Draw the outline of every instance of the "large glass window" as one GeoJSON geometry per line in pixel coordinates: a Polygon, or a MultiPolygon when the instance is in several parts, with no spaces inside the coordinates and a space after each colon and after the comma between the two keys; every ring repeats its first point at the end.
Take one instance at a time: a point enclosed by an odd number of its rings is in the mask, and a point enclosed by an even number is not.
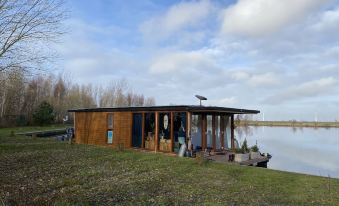
{"type": "Polygon", "coordinates": [[[227,149],[231,149],[231,117],[227,115],[225,115],[224,118],[224,148],[227,149]]]}
{"type": "Polygon", "coordinates": [[[202,116],[200,115],[192,115],[191,122],[191,135],[193,147],[196,150],[201,150],[202,148],[202,116]]]}
{"type": "Polygon", "coordinates": [[[144,144],[145,149],[155,150],[155,113],[145,113],[144,126],[145,146],[144,144]]]}
{"type": "Polygon", "coordinates": [[[212,115],[207,115],[207,123],[206,138],[207,147],[211,148],[213,147],[212,134],[213,129],[212,124],[212,115]]]}
{"type": "Polygon", "coordinates": [[[186,113],[184,112],[180,112],[182,113],[174,113],[173,127],[174,137],[174,141],[173,148],[174,152],[178,153],[181,146],[181,145],[185,143],[186,137],[186,113]]]}
{"type": "Polygon", "coordinates": [[[221,141],[222,138],[221,133],[222,135],[221,130],[221,126],[222,128],[221,122],[221,118],[219,115],[215,117],[215,126],[216,142],[216,146],[215,144],[216,148],[214,149],[221,149],[222,146],[221,141]]]}
{"type": "Polygon", "coordinates": [[[170,134],[171,130],[171,124],[170,113],[160,113],[159,116],[159,150],[164,151],[171,151],[171,138],[170,134]]]}

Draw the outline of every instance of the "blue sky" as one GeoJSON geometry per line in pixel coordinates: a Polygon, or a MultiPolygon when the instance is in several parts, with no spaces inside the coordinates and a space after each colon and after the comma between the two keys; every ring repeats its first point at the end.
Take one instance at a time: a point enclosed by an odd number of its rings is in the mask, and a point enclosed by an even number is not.
{"type": "Polygon", "coordinates": [[[200,94],[209,98],[205,105],[258,109],[265,114],[265,119],[280,120],[314,120],[315,116],[320,120],[339,120],[339,37],[339,2],[329,0],[262,0],[214,1],[210,0],[192,1],[171,1],[147,0],[143,1],[121,0],[86,1],[72,0],[66,3],[71,16],[66,23],[69,32],[57,47],[61,57],[59,68],[66,73],[71,75],[75,82],[106,85],[115,80],[126,79],[134,91],[155,97],[158,105],[179,104],[197,104],[194,94],[200,94]]]}

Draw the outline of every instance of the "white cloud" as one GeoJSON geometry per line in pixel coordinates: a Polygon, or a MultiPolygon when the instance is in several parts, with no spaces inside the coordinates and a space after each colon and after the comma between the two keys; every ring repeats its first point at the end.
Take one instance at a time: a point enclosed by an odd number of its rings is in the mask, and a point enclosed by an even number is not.
{"type": "Polygon", "coordinates": [[[249,79],[249,84],[252,86],[264,86],[277,85],[280,81],[276,74],[272,73],[266,73],[262,74],[254,75],[249,79]]]}
{"type": "Polygon", "coordinates": [[[339,8],[336,8],[336,9],[325,11],[327,12],[322,13],[322,14],[319,21],[313,25],[312,24],[311,28],[319,32],[326,30],[334,29],[339,27],[339,8]]]}
{"type": "Polygon", "coordinates": [[[222,34],[232,33],[251,36],[264,36],[279,30],[291,23],[295,22],[306,15],[316,7],[327,2],[326,0],[323,1],[315,0],[248,0],[239,0],[236,4],[226,8],[223,12],[222,34]]]}
{"type": "Polygon", "coordinates": [[[142,23],[140,27],[141,32],[143,33],[146,39],[155,40],[160,40],[168,37],[172,34],[180,30],[190,26],[194,26],[200,24],[201,20],[208,16],[212,8],[212,6],[209,0],[202,0],[200,1],[182,2],[174,5],[168,9],[166,13],[163,15],[152,18],[147,21],[142,23]]]}
{"type": "Polygon", "coordinates": [[[259,74],[250,74],[249,72],[241,71],[236,71],[231,74],[232,79],[233,79],[237,81],[241,81],[245,82],[250,86],[256,87],[261,86],[269,86],[276,85],[280,83],[280,79],[279,79],[278,75],[272,72],[263,73],[259,74]]]}
{"type": "Polygon", "coordinates": [[[192,51],[188,52],[173,52],[156,57],[150,67],[150,72],[154,74],[168,73],[173,72],[186,70],[192,71],[205,69],[207,70],[212,69],[215,67],[213,61],[206,56],[203,52],[197,51],[192,51]]]}
{"type": "Polygon", "coordinates": [[[317,80],[309,81],[294,87],[290,87],[284,91],[270,97],[265,100],[265,103],[279,104],[287,101],[294,100],[302,99],[306,97],[313,97],[321,95],[325,95],[332,91],[334,88],[338,86],[339,81],[336,79],[332,77],[328,77],[326,78],[322,78],[317,80]]]}
{"type": "MultiPolygon", "coordinates": [[[[310,112],[319,105],[337,101],[334,91],[338,91],[339,69],[338,63],[339,47],[337,35],[339,31],[338,12],[338,2],[322,6],[326,0],[238,0],[232,5],[227,5],[230,0],[223,3],[212,1],[187,0],[170,5],[155,1],[150,9],[143,7],[141,18],[123,17],[89,21],[73,20],[70,36],[59,49],[64,61],[62,68],[74,74],[82,82],[98,83],[107,81],[111,78],[127,78],[140,93],[156,97],[158,104],[190,104],[195,102],[194,94],[198,93],[207,96],[213,105],[241,107],[259,109],[273,108],[276,118],[293,119],[300,112],[306,117],[310,117],[310,112]],[[215,17],[223,10],[223,19],[219,22],[215,17]],[[265,99],[265,103],[280,104],[278,109],[272,105],[261,103],[265,99]],[[222,26],[223,35],[219,35],[222,26]],[[264,38],[246,38],[259,36],[264,38]],[[309,107],[305,110],[306,101],[309,107]]],[[[336,110],[326,106],[328,116],[333,119],[331,114],[336,110]]]]}
{"type": "Polygon", "coordinates": [[[219,99],[216,99],[208,100],[208,104],[212,105],[213,106],[220,106],[229,107],[235,105],[237,102],[237,98],[233,96],[231,97],[219,99]]]}
{"type": "Polygon", "coordinates": [[[237,71],[235,72],[231,75],[234,80],[248,80],[250,78],[250,74],[246,72],[242,71],[237,71]]]}
{"type": "Polygon", "coordinates": [[[93,36],[107,37],[116,37],[113,35],[121,35],[125,33],[123,29],[119,29],[115,26],[109,26],[105,28],[97,25],[87,24],[80,20],[74,19],[68,22],[68,26],[72,28],[74,31],[64,36],[63,43],[56,45],[57,51],[63,56],[62,63],[62,69],[69,74],[74,75],[79,82],[82,82],[98,84],[102,83],[102,79],[108,82],[110,78],[115,78],[119,79],[129,75],[131,73],[135,74],[139,72],[138,70],[144,69],[146,64],[138,60],[138,57],[117,47],[111,47],[107,46],[110,42],[107,41],[103,44],[93,39],[93,36]]]}

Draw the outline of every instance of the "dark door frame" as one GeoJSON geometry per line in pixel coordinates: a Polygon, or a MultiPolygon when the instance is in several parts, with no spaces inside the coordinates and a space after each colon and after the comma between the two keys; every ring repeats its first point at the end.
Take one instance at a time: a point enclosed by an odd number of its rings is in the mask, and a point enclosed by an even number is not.
{"type": "Polygon", "coordinates": [[[144,116],[140,113],[133,113],[132,118],[132,147],[142,148],[143,138],[142,131],[143,133],[143,122],[142,117],[144,116]],[[138,118],[138,121],[137,121],[139,125],[135,125],[136,121],[136,118],[138,118]],[[134,133],[137,132],[137,134],[134,133]],[[138,135],[138,137],[135,136],[138,135]],[[136,131],[137,130],[139,131],[136,131]]]}

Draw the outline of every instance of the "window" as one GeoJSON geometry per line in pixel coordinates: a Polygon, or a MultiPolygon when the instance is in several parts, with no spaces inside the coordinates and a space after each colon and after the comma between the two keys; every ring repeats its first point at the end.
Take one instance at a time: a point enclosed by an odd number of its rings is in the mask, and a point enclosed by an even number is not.
{"type": "Polygon", "coordinates": [[[107,126],[108,124],[107,128],[109,129],[113,129],[113,114],[109,113],[111,114],[108,114],[107,121],[107,126]]]}
{"type": "Polygon", "coordinates": [[[191,135],[193,147],[193,149],[197,150],[201,150],[202,148],[202,130],[201,126],[202,122],[202,116],[200,115],[192,115],[191,130],[191,135]]]}
{"type": "Polygon", "coordinates": [[[144,126],[145,146],[144,144],[145,149],[155,150],[155,113],[145,113],[144,126]]]}
{"type": "Polygon", "coordinates": [[[160,113],[159,116],[159,150],[164,151],[171,151],[171,135],[170,137],[171,129],[171,118],[170,113],[160,113]]]}
{"type": "Polygon", "coordinates": [[[225,115],[224,118],[224,148],[229,149],[231,148],[231,116],[225,115]]]}
{"type": "Polygon", "coordinates": [[[211,115],[207,115],[207,131],[206,135],[207,147],[209,148],[213,148],[213,138],[212,140],[213,134],[212,135],[213,130],[212,124],[213,118],[213,116],[211,115]]]}
{"type": "Polygon", "coordinates": [[[113,114],[111,113],[110,112],[107,116],[107,142],[108,144],[112,144],[113,142],[113,114]]]}
{"type": "Polygon", "coordinates": [[[221,149],[222,145],[222,138],[224,137],[220,136],[223,134],[221,130],[222,128],[221,121],[221,117],[222,116],[218,115],[216,116],[215,117],[215,127],[216,139],[216,146],[215,144],[216,148],[214,149],[221,149]]]}
{"type": "Polygon", "coordinates": [[[186,139],[186,113],[184,112],[179,113],[175,112],[174,115],[173,127],[174,137],[174,144],[173,146],[174,152],[178,153],[181,146],[181,145],[185,143],[186,139]]]}

